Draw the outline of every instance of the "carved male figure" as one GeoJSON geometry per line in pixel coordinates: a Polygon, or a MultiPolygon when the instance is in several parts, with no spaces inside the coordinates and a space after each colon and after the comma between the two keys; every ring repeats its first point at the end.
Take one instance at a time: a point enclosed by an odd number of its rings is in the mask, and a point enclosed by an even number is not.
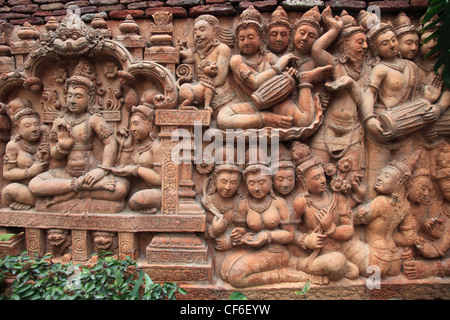
{"type": "Polygon", "coordinates": [[[291,25],[287,14],[281,6],[278,6],[276,10],[272,14],[270,18],[269,22],[266,28],[267,40],[267,45],[269,50],[275,54],[279,56],[285,54],[288,49],[290,42],[291,25]]]}
{"type": "Polygon", "coordinates": [[[81,60],[78,64],[72,77],[67,80],[67,110],[54,121],[51,131],[57,136],[57,142],[51,150],[51,156],[56,159],[66,159],[66,167],[52,169],[48,172],[39,175],[32,179],[29,184],[31,192],[37,197],[51,197],[44,202],[44,207],[48,208],[53,205],[59,204],[79,196],[95,199],[112,201],[120,203],[124,200],[129,188],[129,182],[123,179],[115,177],[107,172],[115,164],[117,153],[117,145],[116,136],[113,129],[100,114],[94,112],[94,100],[96,91],[94,67],[86,60],[81,60]],[[104,145],[103,158],[101,162],[93,154],[93,143],[94,135],[98,137],[104,145]]]}

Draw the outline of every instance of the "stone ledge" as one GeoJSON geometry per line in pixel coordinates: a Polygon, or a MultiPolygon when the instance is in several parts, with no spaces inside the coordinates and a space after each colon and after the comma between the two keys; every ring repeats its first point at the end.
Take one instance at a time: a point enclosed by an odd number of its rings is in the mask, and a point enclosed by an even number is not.
{"type": "MultiPolygon", "coordinates": [[[[418,280],[408,280],[402,275],[382,280],[380,289],[369,289],[366,285],[366,278],[361,278],[352,281],[345,279],[334,282],[324,286],[312,284],[310,289],[307,294],[307,300],[417,300],[450,300],[450,280],[435,277],[418,280]]],[[[180,300],[228,300],[230,295],[234,292],[239,291],[246,295],[249,300],[306,300],[303,296],[296,295],[294,291],[299,291],[304,286],[305,282],[291,283],[285,283],[261,286],[249,288],[235,288],[221,281],[213,284],[198,284],[184,283],[179,281],[176,283],[189,293],[184,296],[176,296],[180,300]]]]}
{"type": "Polygon", "coordinates": [[[113,214],[66,214],[46,212],[22,211],[15,211],[10,209],[2,208],[0,211],[0,226],[11,227],[34,228],[41,228],[45,229],[58,228],[76,230],[91,230],[106,231],[129,232],[203,232],[207,226],[203,215],[180,215],[142,214],[134,212],[125,212],[113,214]]]}

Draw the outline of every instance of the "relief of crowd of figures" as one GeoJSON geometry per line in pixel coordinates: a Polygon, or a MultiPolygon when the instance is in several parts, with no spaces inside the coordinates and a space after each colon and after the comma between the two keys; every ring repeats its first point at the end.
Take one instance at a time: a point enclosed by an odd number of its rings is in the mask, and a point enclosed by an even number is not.
{"type": "MultiPolygon", "coordinates": [[[[438,55],[425,58],[437,39],[422,43],[433,31],[419,32],[423,27],[419,18],[400,13],[387,22],[364,9],[356,15],[313,7],[293,21],[281,7],[266,17],[251,6],[236,17],[234,29],[225,28],[213,15],[201,15],[193,21],[192,42],[174,38],[172,15],[161,11],[154,15],[150,34],[142,34],[138,23],[129,17],[118,26],[121,34],[113,36],[106,22],[98,15],[88,27],[72,12],[60,23],[50,20],[41,33],[28,23],[16,34],[20,41],[13,42],[7,24],[3,25],[0,49],[5,62],[14,55],[17,70],[3,71],[0,82],[1,113],[11,120],[11,133],[4,152],[1,223],[17,212],[58,214],[63,220],[79,216],[86,220],[98,214],[133,214],[141,220],[175,212],[177,206],[199,208],[205,223],[197,236],[208,243],[215,268],[215,276],[235,287],[247,287],[284,282],[302,282],[307,280],[324,285],[343,278],[352,280],[372,275],[374,265],[382,278],[403,275],[410,280],[448,275],[450,176],[449,114],[450,92],[433,68],[438,55]],[[208,129],[223,134],[233,131],[259,132],[270,127],[279,137],[277,170],[273,171],[273,159],[252,146],[245,149],[245,163],[236,162],[237,145],[215,149],[216,164],[174,164],[170,158],[174,144],[169,135],[190,117],[202,119],[203,132],[208,129]]],[[[85,231],[39,227],[45,230],[48,251],[69,261],[78,249],[71,235],[85,231]]],[[[104,249],[116,252],[119,246],[116,231],[84,229],[92,233],[92,252],[104,249]]],[[[162,245],[164,238],[155,237],[150,245],[162,245]]]]}

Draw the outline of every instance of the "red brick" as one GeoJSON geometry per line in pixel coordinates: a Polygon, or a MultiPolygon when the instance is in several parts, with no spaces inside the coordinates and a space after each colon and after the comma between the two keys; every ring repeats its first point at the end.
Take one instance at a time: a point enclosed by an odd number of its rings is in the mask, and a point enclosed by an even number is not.
{"type": "Polygon", "coordinates": [[[42,18],[38,17],[30,17],[26,18],[20,19],[15,19],[9,20],[9,24],[10,23],[14,25],[22,25],[26,22],[28,22],[33,25],[40,25],[44,24],[44,20],[42,18]]]}
{"type": "Polygon", "coordinates": [[[196,17],[203,14],[210,14],[218,16],[232,16],[236,14],[236,11],[231,4],[227,3],[225,4],[214,4],[201,6],[197,6],[189,9],[189,16],[192,17],[196,17]]]}
{"type": "Polygon", "coordinates": [[[155,12],[162,11],[166,11],[172,13],[173,17],[180,18],[187,18],[188,16],[186,9],[185,9],[181,7],[152,7],[154,8],[149,8],[145,10],[145,14],[147,17],[151,17],[155,12]]]}
{"type": "Polygon", "coordinates": [[[39,10],[39,5],[35,4],[30,4],[28,5],[22,5],[12,6],[11,9],[13,12],[26,13],[32,13],[38,10],[39,10]]]}
{"type": "Polygon", "coordinates": [[[228,1],[224,0],[206,0],[206,2],[205,0],[206,4],[218,4],[225,3],[228,1]]]}
{"type": "Polygon", "coordinates": [[[143,10],[117,10],[109,12],[109,18],[112,19],[117,19],[121,20],[126,18],[129,15],[136,19],[137,18],[144,18],[145,16],[145,14],[143,10]]]}
{"type": "Polygon", "coordinates": [[[369,2],[368,4],[369,6],[374,5],[379,7],[382,13],[383,12],[397,12],[399,11],[408,9],[410,5],[408,0],[394,0],[390,1],[379,1],[369,2]]]}
{"type": "Polygon", "coordinates": [[[8,0],[6,1],[8,5],[9,6],[24,5],[31,4],[31,0],[8,0]]]}
{"type": "Polygon", "coordinates": [[[265,1],[256,1],[252,2],[248,1],[244,1],[240,2],[239,7],[240,10],[243,11],[246,9],[251,5],[253,5],[255,9],[261,12],[270,11],[274,11],[278,5],[278,4],[277,0],[267,0],[265,1]]]}
{"type": "Polygon", "coordinates": [[[329,6],[337,11],[345,10],[350,12],[351,11],[356,11],[358,12],[367,8],[367,5],[365,1],[359,1],[351,0],[343,2],[342,0],[333,0],[325,2],[325,7],[329,6]]]}

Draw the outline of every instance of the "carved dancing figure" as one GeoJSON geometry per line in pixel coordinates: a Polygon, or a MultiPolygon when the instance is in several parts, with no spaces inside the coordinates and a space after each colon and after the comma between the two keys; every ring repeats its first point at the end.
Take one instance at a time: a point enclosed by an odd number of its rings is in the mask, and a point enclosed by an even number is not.
{"type": "MultiPolygon", "coordinates": [[[[387,165],[380,170],[374,187],[378,195],[370,201],[359,206],[355,210],[354,218],[355,224],[365,224],[365,241],[370,249],[366,267],[375,266],[379,268],[381,277],[397,276],[400,273],[402,264],[402,259],[399,247],[405,246],[409,247],[413,245],[417,235],[414,218],[411,212],[406,189],[414,167],[419,157],[418,153],[414,153],[404,160],[395,160],[389,161],[387,165]]],[[[371,273],[368,271],[362,275],[368,276],[371,273]]]]}

